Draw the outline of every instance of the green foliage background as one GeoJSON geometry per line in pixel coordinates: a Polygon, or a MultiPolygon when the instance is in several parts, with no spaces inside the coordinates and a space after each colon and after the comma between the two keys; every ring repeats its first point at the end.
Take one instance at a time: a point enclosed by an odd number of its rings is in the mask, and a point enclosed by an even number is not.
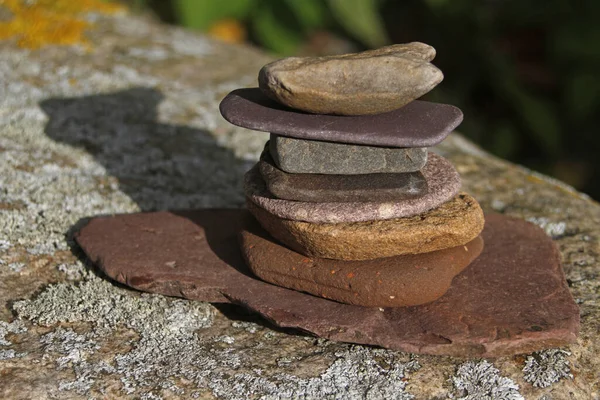
{"type": "Polygon", "coordinates": [[[574,2],[562,0],[489,0],[171,0],[136,0],[138,6],[154,9],[164,20],[201,30],[208,30],[215,22],[228,18],[239,21],[247,29],[250,41],[280,56],[292,55],[302,50],[314,34],[323,32],[348,43],[357,51],[393,43],[420,41],[433,45],[439,53],[434,62],[444,71],[445,79],[428,97],[432,100],[457,105],[465,112],[465,121],[459,130],[492,153],[560,178],[600,199],[600,139],[597,134],[600,110],[600,0],[582,0],[574,2]]]}

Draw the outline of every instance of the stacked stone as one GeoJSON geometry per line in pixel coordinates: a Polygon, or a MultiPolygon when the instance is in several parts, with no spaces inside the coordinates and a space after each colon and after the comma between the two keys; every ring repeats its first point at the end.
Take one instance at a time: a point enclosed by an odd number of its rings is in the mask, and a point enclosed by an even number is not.
{"type": "Polygon", "coordinates": [[[423,43],[409,43],[356,54],[315,58],[288,58],[266,65],[259,73],[259,88],[235,90],[221,102],[221,113],[232,124],[272,133],[257,165],[245,175],[245,189],[248,208],[263,228],[284,246],[267,245],[268,240],[254,232],[242,231],[242,250],[249,268],[261,279],[277,285],[346,303],[365,306],[394,307],[423,304],[441,297],[448,289],[453,278],[468,266],[483,250],[483,242],[480,236],[484,223],[483,213],[475,199],[466,193],[460,193],[460,177],[452,165],[441,156],[428,152],[427,148],[440,142],[462,122],[462,112],[456,107],[416,100],[436,86],[444,76],[431,62],[436,51],[423,43]]]}

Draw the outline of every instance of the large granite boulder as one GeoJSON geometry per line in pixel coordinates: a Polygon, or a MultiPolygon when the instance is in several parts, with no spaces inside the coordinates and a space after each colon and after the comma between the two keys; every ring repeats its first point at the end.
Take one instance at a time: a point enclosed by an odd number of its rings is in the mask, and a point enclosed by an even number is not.
{"type": "MultiPolygon", "coordinates": [[[[456,397],[485,398],[493,393],[516,399],[593,399],[599,397],[600,351],[600,206],[586,196],[561,183],[493,157],[454,133],[436,150],[455,163],[464,181],[463,189],[473,194],[487,211],[497,211],[541,225],[560,247],[570,288],[581,308],[582,330],[578,343],[569,348],[486,361],[430,356],[420,356],[317,339],[297,331],[282,330],[238,308],[137,293],[98,276],[73,243],[71,234],[83,219],[99,215],[137,211],[243,205],[242,176],[261,153],[268,134],[244,132],[219,118],[218,101],[233,88],[256,85],[257,72],[269,59],[252,49],[216,43],[202,36],[122,13],[118,15],[94,14],[78,44],[54,45],[50,39],[32,51],[18,34],[0,43],[0,266],[0,399],[166,398],[212,398],[229,399],[264,398],[424,399],[456,397]]],[[[4,11],[1,24],[18,14],[4,11]]]]}

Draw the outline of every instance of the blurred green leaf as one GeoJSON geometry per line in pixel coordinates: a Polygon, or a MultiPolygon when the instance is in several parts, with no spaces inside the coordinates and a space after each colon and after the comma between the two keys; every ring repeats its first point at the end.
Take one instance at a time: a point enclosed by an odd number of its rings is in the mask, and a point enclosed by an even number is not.
{"type": "Polygon", "coordinates": [[[425,2],[430,8],[434,10],[442,8],[446,6],[446,5],[451,2],[448,0],[425,0],[425,2]]]}
{"type": "Polygon", "coordinates": [[[563,62],[596,63],[600,62],[600,31],[600,25],[595,21],[574,21],[562,26],[557,27],[554,32],[554,36],[549,43],[553,48],[556,57],[563,62]]]}
{"type": "Polygon", "coordinates": [[[577,71],[576,75],[572,76],[567,82],[565,90],[566,106],[572,118],[580,122],[591,116],[597,106],[600,102],[600,79],[597,74],[587,73],[577,71]]]}
{"type": "Polygon", "coordinates": [[[548,102],[543,99],[534,96],[515,84],[510,83],[506,83],[504,87],[505,93],[509,96],[514,112],[520,116],[522,120],[531,132],[533,138],[541,148],[545,150],[547,154],[554,156],[559,153],[560,139],[560,121],[558,120],[557,113],[548,102]]]}
{"type": "Polygon", "coordinates": [[[279,0],[275,0],[267,1],[263,0],[257,8],[252,12],[252,27],[253,33],[259,43],[271,50],[282,55],[292,55],[298,48],[302,42],[303,38],[293,13],[284,3],[279,0]]]}
{"type": "Polygon", "coordinates": [[[175,13],[178,19],[183,26],[196,29],[206,30],[214,23],[225,18],[243,19],[248,13],[254,4],[256,0],[174,0],[173,4],[175,13]]]}
{"type": "Polygon", "coordinates": [[[499,121],[496,125],[490,141],[496,155],[504,158],[513,156],[517,149],[519,143],[518,134],[518,130],[508,121],[499,121]]]}
{"type": "Polygon", "coordinates": [[[351,35],[369,47],[375,48],[383,46],[390,43],[381,17],[378,8],[378,2],[375,0],[327,0],[332,13],[337,22],[351,35]]]}
{"type": "Polygon", "coordinates": [[[292,11],[295,15],[299,23],[306,32],[323,26],[326,20],[327,12],[328,12],[322,0],[284,0],[284,2],[292,11]]]}

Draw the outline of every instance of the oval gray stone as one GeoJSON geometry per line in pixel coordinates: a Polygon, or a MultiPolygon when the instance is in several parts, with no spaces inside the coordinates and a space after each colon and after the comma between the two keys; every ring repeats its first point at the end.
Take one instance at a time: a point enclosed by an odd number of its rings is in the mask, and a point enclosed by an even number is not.
{"type": "Polygon", "coordinates": [[[312,140],[295,139],[271,133],[269,144],[270,153],[276,165],[285,172],[296,174],[324,174],[347,175],[390,173],[405,173],[419,171],[427,162],[427,148],[402,148],[344,144],[312,140]]]}
{"type": "Polygon", "coordinates": [[[415,42],[406,44],[399,44],[359,53],[321,57],[289,57],[265,65],[259,72],[259,86],[267,96],[291,108],[318,114],[359,115],[383,113],[399,108],[427,93],[443,80],[443,73],[429,62],[435,57],[435,48],[422,43],[415,42]]]}
{"type": "Polygon", "coordinates": [[[461,184],[460,177],[451,163],[442,157],[433,153],[429,153],[427,163],[421,171],[426,179],[428,187],[428,193],[421,197],[411,199],[383,202],[379,201],[367,202],[301,202],[275,198],[268,190],[259,170],[258,164],[245,175],[244,191],[248,199],[263,209],[280,218],[292,220],[319,223],[361,222],[366,221],[383,220],[406,217],[422,213],[439,206],[454,197],[459,191],[461,184]]]}

